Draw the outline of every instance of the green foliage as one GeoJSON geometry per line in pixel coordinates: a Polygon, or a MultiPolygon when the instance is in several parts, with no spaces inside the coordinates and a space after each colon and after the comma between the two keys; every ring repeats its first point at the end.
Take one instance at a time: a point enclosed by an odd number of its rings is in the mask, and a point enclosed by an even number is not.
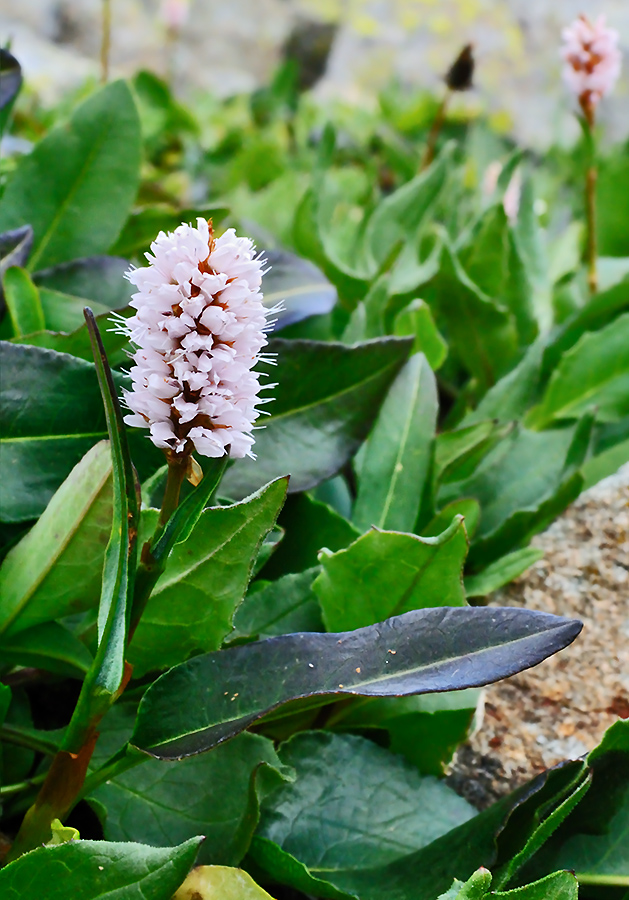
{"type": "Polygon", "coordinates": [[[330,102],[324,109],[301,89],[293,59],[281,67],[272,84],[249,97],[197,98],[193,111],[175,98],[167,83],[149,72],[96,89],[50,113],[16,99],[21,81],[19,62],[0,50],[0,127],[35,143],[30,153],[4,157],[0,169],[0,417],[1,421],[0,716],[2,832],[12,838],[26,808],[31,807],[0,878],[2,897],[259,898],[278,883],[311,896],[365,900],[574,900],[582,889],[627,888],[628,730],[619,722],[589,758],[551,770],[477,814],[441,780],[476,717],[480,686],[534,665],[577,637],[580,623],[522,609],[470,608],[465,599],[492,594],[541,558],[527,543],[588,486],[629,459],[629,290],[623,197],[627,161],[617,147],[599,158],[599,294],[585,295],[580,148],[535,159],[492,132],[482,120],[446,121],[435,162],[417,174],[436,101],[391,87],[372,111],[330,102]],[[112,330],[111,311],[126,319],[133,289],[123,276],[158,233],[201,215],[255,236],[270,269],[262,281],[267,308],[282,302],[267,350],[277,356],[265,427],[255,432],[257,460],[204,460],[200,484],[184,486],[178,507],[157,524],[165,458],[141,432],[124,429],[114,397],[125,383],[124,366],[128,339],[112,330]],[[72,806],[86,798],[98,816],[75,841],[72,806]],[[61,698],[48,732],[40,722],[49,692],[61,698]],[[505,191],[520,181],[519,210],[504,206],[505,191]],[[91,306],[103,343],[82,316],[91,306]],[[502,167],[494,188],[486,176],[490,163],[502,167]]]}

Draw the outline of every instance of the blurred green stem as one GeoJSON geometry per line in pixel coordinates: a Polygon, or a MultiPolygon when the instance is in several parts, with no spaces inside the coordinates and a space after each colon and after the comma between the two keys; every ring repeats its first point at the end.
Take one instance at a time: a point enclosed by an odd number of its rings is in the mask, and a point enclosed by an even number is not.
{"type": "Polygon", "coordinates": [[[586,252],[587,278],[590,294],[594,295],[598,288],[597,261],[596,210],[596,192],[597,178],[596,149],[594,129],[594,108],[590,102],[583,102],[582,107],[584,114],[582,124],[586,142],[587,162],[585,185],[586,228],[586,252]]]}
{"type": "Polygon", "coordinates": [[[419,171],[425,170],[433,161],[435,154],[437,142],[444,124],[448,105],[452,94],[451,88],[446,88],[445,94],[437,111],[428,135],[427,142],[419,171]]]}

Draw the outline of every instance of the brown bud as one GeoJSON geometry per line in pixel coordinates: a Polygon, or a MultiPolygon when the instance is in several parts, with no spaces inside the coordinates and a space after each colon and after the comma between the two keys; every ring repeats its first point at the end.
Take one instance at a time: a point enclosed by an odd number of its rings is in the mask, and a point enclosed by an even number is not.
{"type": "Polygon", "coordinates": [[[456,59],[446,74],[444,79],[449,89],[453,91],[465,91],[472,87],[474,68],[473,45],[468,43],[461,51],[456,59]]]}

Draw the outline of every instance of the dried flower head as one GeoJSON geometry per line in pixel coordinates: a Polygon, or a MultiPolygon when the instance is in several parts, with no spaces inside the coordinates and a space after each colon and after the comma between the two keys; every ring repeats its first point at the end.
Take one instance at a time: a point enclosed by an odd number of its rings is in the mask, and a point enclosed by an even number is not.
{"type": "Polygon", "coordinates": [[[605,16],[600,16],[593,24],[582,14],[568,27],[564,29],[562,35],[564,43],[561,49],[561,55],[566,64],[563,70],[564,79],[570,90],[576,95],[588,121],[592,122],[595,107],[603,96],[611,91],[620,73],[621,65],[621,54],[618,48],[618,32],[605,26],[605,16]]]}
{"type": "Polygon", "coordinates": [[[132,389],[124,391],[124,400],[132,413],[124,418],[127,424],[149,428],[153,444],[182,457],[196,450],[201,456],[221,457],[229,446],[232,457],[252,456],[253,425],[259,415],[260,374],[252,370],[264,356],[260,352],[266,341],[267,314],[260,291],[263,261],[256,255],[251,241],[230,229],[215,241],[211,224],[199,217],[196,227],[182,223],[172,234],[160,233],[147,254],[149,266],[130,270],[126,276],[138,289],[131,302],[137,313],[118,325],[138,349],[133,355],[134,365],[131,369],[132,389]]]}
{"type": "Polygon", "coordinates": [[[465,91],[473,88],[473,78],[475,63],[473,53],[473,44],[467,44],[461,51],[446,74],[444,79],[448,88],[453,91],[465,91]]]}

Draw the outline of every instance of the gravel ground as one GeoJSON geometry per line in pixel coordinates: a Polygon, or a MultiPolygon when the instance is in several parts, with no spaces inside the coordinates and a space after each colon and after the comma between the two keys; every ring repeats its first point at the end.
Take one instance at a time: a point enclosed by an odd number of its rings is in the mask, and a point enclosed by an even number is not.
{"type": "Polygon", "coordinates": [[[492,605],[522,606],[583,620],[583,632],[570,647],[532,669],[486,689],[483,724],[457,754],[449,778],[455,788],[481,809],[534,775],[564,759],[577,758],[598,744],[604,732],[618,717],[629,718],[629,463],[618,472],[587,491],[544,533],[534,539],[533,544],[543,550],[546,555],[526,573],[492,598],[492,605]]]}

